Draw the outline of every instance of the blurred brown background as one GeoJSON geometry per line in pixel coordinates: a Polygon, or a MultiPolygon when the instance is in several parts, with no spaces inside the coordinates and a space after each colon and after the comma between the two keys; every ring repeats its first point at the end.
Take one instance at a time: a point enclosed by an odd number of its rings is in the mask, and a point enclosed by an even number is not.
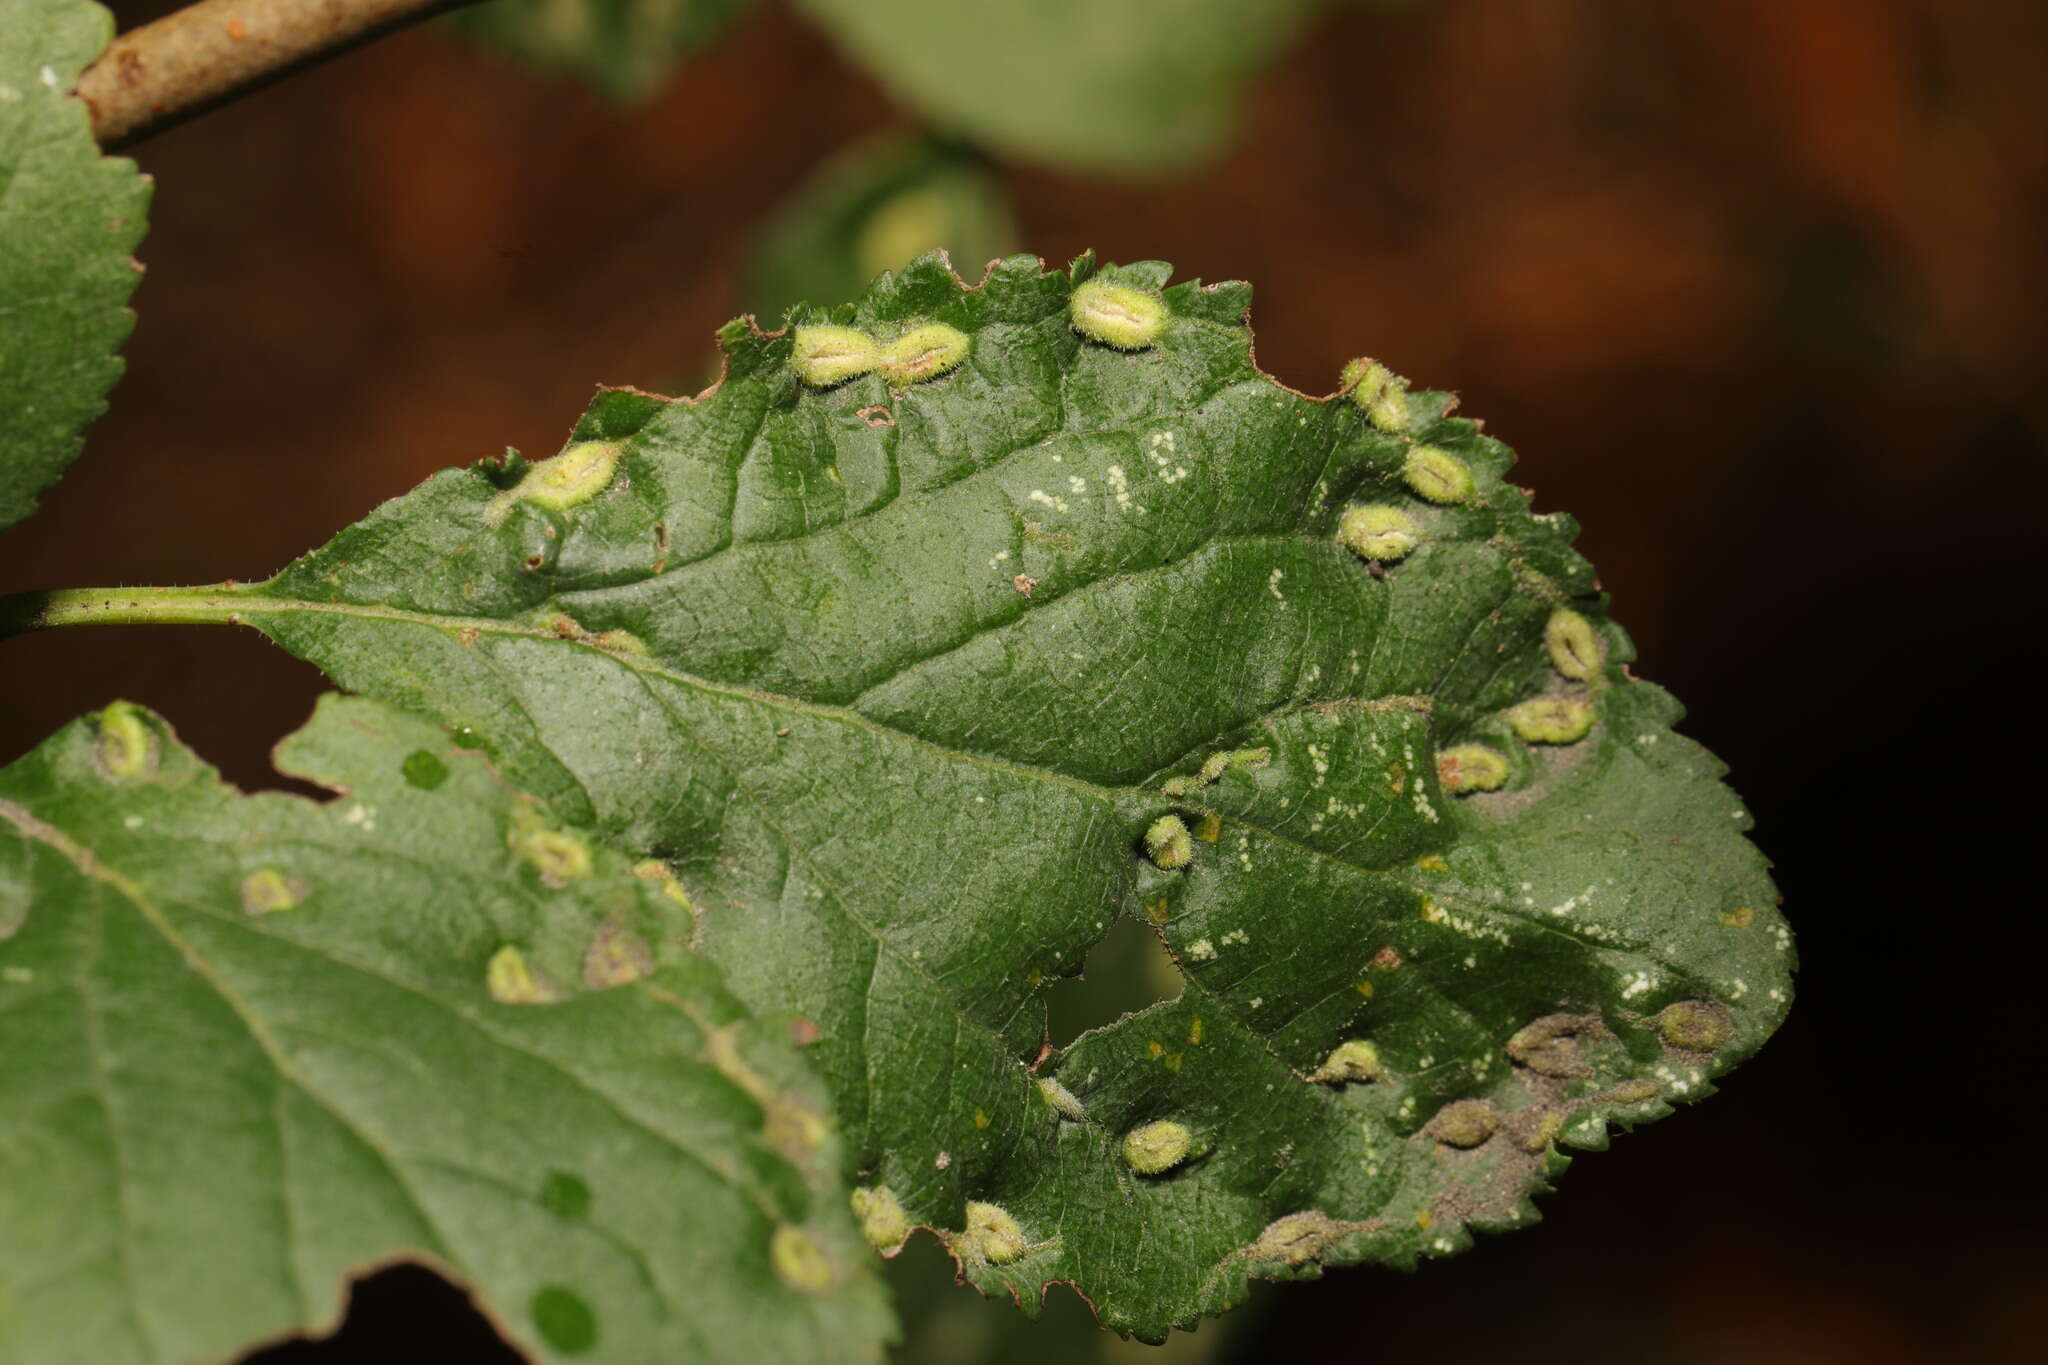
{"type": "MultiPolygon", "coordinates": [[[[2047,1201],[2032,1094],[2044,1081],[2035,863],[2037,617],[2048,308],[2048,5],[2029,0],[1440,0],[1334,7],[1256,91],[1236,150],[1195,178],[1115,184],[1020,167],[1006,171],[1030,248],[1057,263],[1090,246],[1112,259],[1168,258],[1186,275],[1255,281],[1259,361],[1285,382],[1319,393],[1361,351],[1463,401],[1518,450],[1540,508],[1572,510],[1652,676],[1689,702],[1689,731],[1729,760],[1778,868],[1806,965],[1791,1024],[1709,1104],[1585,1158],[1546,1205],[1549,1222],[1409,1277],[1360,1270],[1263,1296],[1240,1329],[1173,1347],[1160,1359],[1381,1358],[1591,1363],[2035,1361],[2048,1358],[2047,1201]]],[[[694,392],[759,222],[834,148],[903,117],[815,31],[771,5],[689,64],[653,105],[625,111],[427,29],[406,33],[145,143],[134,154],[159,179],[128,373],[79,464],[0,554],[0,589],[261,577],[431,471],[503,449],[552,452],[598,381],[694,392]]],[[[0,760],[115,695],[156,706],[237,782],[265,784],[267,745],[306,717],[320,680],[250,634],[134,629],[61,633],[7,644],[0,760]]],[[[372,1287],[340,1343],[279,1353],[277,1360],[494,1360],[458,1301],[405,1274],[372,1287]]],[[[115,5],[125,28],[171,6],[115,5]]]]}

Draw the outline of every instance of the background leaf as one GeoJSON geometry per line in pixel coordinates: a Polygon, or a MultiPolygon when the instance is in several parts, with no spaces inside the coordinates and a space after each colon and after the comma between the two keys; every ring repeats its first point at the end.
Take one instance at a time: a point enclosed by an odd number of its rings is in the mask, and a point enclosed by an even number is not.
{"type": "Polygon", "coordinates": [[[215,1360],[263,1336],[329,1325],[350,1274],[386,1258],[422,1256],[472,1283],[510,1335],[547,1360],[875,1359],[887,1316],[849,1215],[820,1095],[779,1030],[751,1024],[706,962],[682,949],[696,927],[689,910],[622,858],[562,828],[434,726],[367,701],[332,698],[278,752],[283,770],[347,793],[330,804],[229,790],[153,716],[122,704],[76,723],[0,775],[0,1142],[0,1362],[215,1360]],[[513,1000],[581,995],[543,1008],[513,1000]]]}
{"type": "Polygon", "coordinates": [[[750,1004],[811,1016],[859,1181],[948,1235],[977,1285],[1035,1304],[1045,1281],[1070,1279],[1112,1327],[1146,1337],[1243,1300],[1248,1276],[1296,1278],[1331,1262],[1413,1263],[1534,1217],[1526,1198],[1563,1167],[1555,1145],[1602,1147],[1610,1125],[1652,1119],[1761,1045],[1788,1008],[1790,949],[1771,886],[1712,757],[1670,731],[1677,704],[1623,669],[1631,655],[1560,515],[1534,516],[1506,475],[1513,455],[1433,392],[1314,400],[1278,386],[1251,363],[1246,285],[1174,284],[1157,262],[1102,272],[1170,313],[1155,344],[1125,351],[1083,340],[1070,323],[1071,292],[1095,272],[1085,257],[1069,278],[1013,257],[976,290],[926,258],[826,318],[885,340],[938,321],[970,339],[958,369],[900,389],[871,374],[823,391],[799,383],[787,338],[729,326],[726,382],[694,403],[623,391],[600,395],[557,462],[441,473],[262,586],[166,594],[162,612],[251,623],[341,681],[485,736],[511,778],[623,846],[669,859],[708,906],[708,947],[750,1004]],[[1043,1001],[1123,916],[1155,932],[1186,980],[1177,997],[1050,1049],[1043,1001]],[[1413,550],[1369,563],[1336,539],[1355,506],[1386,507],[1415,526],[1413,550]],[[1524,743],[1511,710],[1537,697],[1588,708],[1592,730],[1570,743],[1524,743]],[[1445,757],[1477,742],[1502,756],[1502,789],[1457,797],[1444,787],[1445,757]],[[1179,1127],[1184,1158],[1148,1173],[1127,1157],[1127,1137],[1179,1127]],[[1378,1076],[1332,1074],[1355,1041],[1377,1049],[1378,1076]],[[1461,501],[1417,465],[1470,477],[1461,501]],[[1168,815],[1184,828],[1170,858],[1155,835],[1168,815]]]}
{"type": "Polygon", "coordinates": [[[1187,167],[1217,152],[1233,126],[1242,87],[1288,41],[1316,4],[1311,0],[1038,0],[1035,4],[934,5],[914,0],[798,0],[876,79],[941,132],[963,135],[1004,155],[1077,170],[1162,174],[1187,167]]]}
{"type": "Polygon", "coordinates": [[[608,94],[621,99],[647,98],[663,84],[678,62],[706,43],[749,6],[750,0],[498,0],[448,16],[450,24],[545,69],[571,72],[608,94]]]}
{"type": "Polygon", "coordinates": [[[946,249],[962,275],[975,280],[986,263],[1016,250],[1022,239],[1005,194],[985,162],[969,148],[917,136],[886,134],[849,146],[822,167],[765,226],[746,286],[747,305],[768,325],[779,321],[787,310],[803,301],[826,303],[858,295],[874,277],[902,261],[934,249],[946,249]]]}
{"type": "Polygon", "coordinates": [[[103,7],[80,0],[9,0],[5,23],[0,26],[0,320],[0,518],[2,529],[32,514],[37,494],[56,480],[82,449],[81,431],[105,409],[105,398],[124,368],[117,352],[135,321],[126,304],[141,273],[131,254],[145,231],[150,184],[127,159],[102,157],[90,130],[87,108],[68,94],[79,72],[104,49],[112,34],[112,18],[103,7]]]}

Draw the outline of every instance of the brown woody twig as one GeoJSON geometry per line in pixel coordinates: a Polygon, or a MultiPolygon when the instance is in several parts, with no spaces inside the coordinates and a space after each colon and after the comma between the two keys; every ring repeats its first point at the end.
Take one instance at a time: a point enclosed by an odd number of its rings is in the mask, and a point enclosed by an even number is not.
{"type": "Polygon", "coordinates": [[[93,133],[104,149],[118,149],[289,73],[414,22],[471,3],[476,0],[205,0],[120,36],[80,77],[74,91],[91,109],[93,133]]]}

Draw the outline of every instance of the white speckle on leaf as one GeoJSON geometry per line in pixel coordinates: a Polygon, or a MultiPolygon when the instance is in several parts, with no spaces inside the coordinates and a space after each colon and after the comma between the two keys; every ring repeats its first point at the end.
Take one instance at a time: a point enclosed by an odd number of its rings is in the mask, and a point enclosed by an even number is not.
{"type": "Polygon", "coordinates": [[[1512,947],[1506,932],[1497,926],[1472,919],[1447,910],[1433,900],[1425,899],[1421,906],[1421,917],[1428,923],[1445,926],[1470,938],[1494,940],[1504,947],[1512,947]]]}
{"type": "Polygon", "coordinates": [[[1585,904],[1589,904],[1594,889],[1590,887],[1554,906],[1549,908],[1548,913],[1555,917],[1563,917],[1585,904]]]}
{"type": "Polygon", "coordinates": [[[1128,512],[1134,511],[1141,515],[1145,513],[1145,508],[1136,504],[1130,493],[1128,477],[1120,465],[1109,465],[1105,472],[1111,484],[1115,500],[1120,510],[1128,512]]]}
{"type": "Polygon", "coordinates": [[[1286,599],[1279,586],[1285,576],[1284,571],[1276,567],[1270,571],[1267,584],[1269,593],[1276,599],[1284,603],[1286,599]]]}
{"type": "Polygon", "coordinates": [[[42,82],[52,91],[58,91],[62,88],[59,76],[52,66],[46,64],[40,67],[39,75],[42,82]]]}
{"type": "Polygon", "coordinates": [[[1216,957],[1216,949],[1209,939],[1203,938],[1192,942],[1188,948],[1188,956],[1195,961],[1210,961],[1216,957]]]}

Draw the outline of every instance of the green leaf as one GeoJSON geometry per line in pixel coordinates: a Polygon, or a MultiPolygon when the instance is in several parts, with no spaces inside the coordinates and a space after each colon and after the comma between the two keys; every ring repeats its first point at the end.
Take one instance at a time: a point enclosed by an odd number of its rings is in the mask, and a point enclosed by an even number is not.
{"type": "Polygon", "coordinates": [[[332,1325],[349,1275],[393,1256],[428,1259],[472,1283],[511,1336],[546,1361],[874,1360],[887,1317],[844,1195],[821,1098],[782,1033],[750,1022],[705,960],[683,949],[696,926],[668,879],[566,829],[431,724],[364,700],[332,698],[278,752],[282,770],[347,793],[331,803],[231,791],[153,716],[121,703],[70,726],[0,774],[0,1171],[0,1361],[42,1364],[218,1360],[262,1337],[332,1325]]]}
{"type": "Polygon", "coordinates": [[[746,290],[748,306],[764,318],[780,319],[788,308],[805,301],[829,302],[856,295],[877,275],[900,262],[933,249],[944,249],[970,279],[978,276],[985,263],[1014,251],[1021,239],[1005,194],[987,165],[971,149],[926,138],[889,134],[861,141],[839,153],[806,183],[765,228],[746,290]]]}
{"type": "Polygon", "coordinates": [[[1107,172],[1167,173],[1187,168],[1216,153],[1232,131],[1243,86],[1278,55],[1317,3],[1311,0],[1046,0],[1010,5],[941,5],[919,0],[799,0],[799,6],[832,32],[850,55],[942,132],[960,134],[1003,153],[1060,167],[1107,172]]]}
{"type": "Polygon", "coordinates": [[[101,6],[80,0],[9,0],[5,23],[0,25],[0,320],[0,529],[31,516],[37,494],[54,482],[82,449],[82,429],[99,415],[124,365],[116,352],[134,326],[127,304],[141,273],[131,254],[144,233],[151,184],[128,159],[102,157],[91,133],[87,108],[68,94],[79,72],[106,47],[112,33],[112,17],[101,6]]]}
{"type": "Polygon", "coordinates": [[[575,74],[616,99],[640,99],[656,93],[678,62],[717,36],[752,0],[498,0],[448,16],[449,24],[540,67],[575,74]]]}
{"type": "MultiPolygon", "coordinates": [[[[1532,515],[1505,446],[1377,366],[1354,366],[1348,391],[1314,400],[1255,369],[1244,284],[1167,283],[1160,263],[1055,274],[1020,256],[971,290],[930,257],[874,284],[857,306],[811,317],[860,375],[828,389],[800,383],[789,337],[728,326],[726,379],[698,401],[603,392],[554,460],[441,473],[261,586],[49,600],[43,619],[231,619],[255,626],[348,686],[426,711],[486,739],[509,778],[619,845],[670,860],[707,909],[708,948],[750,1005],[810,1016],[857,1180],[948,1235],[976,1285],[1035,1305],[1046,1281],[1070,1279],[1112,1327],[1146,1337],[1243,1300],[1247,1278],[1311,1275],[1322,1264],[1411,1264],[1535,1216],[1527,1201],[1581,1148],[1693,1098],[1765,1040],[1786,1012],[1792,954],[1763,862],[1712,757],[1672,731],[1677,703],[1623,668],[1633,654],[1559,514],[1532,515]],[[1048,1051],[1043,1001],[1122,915],[1155,929],[1187,978],[1180,996],[1048,1051]],[[913,332],[912,356],[965,355],[946,371],[882,367],[913,332]]],[[[888,1200],[867,1195],[873,1232],[893,1242],[888,1200]]]]}

